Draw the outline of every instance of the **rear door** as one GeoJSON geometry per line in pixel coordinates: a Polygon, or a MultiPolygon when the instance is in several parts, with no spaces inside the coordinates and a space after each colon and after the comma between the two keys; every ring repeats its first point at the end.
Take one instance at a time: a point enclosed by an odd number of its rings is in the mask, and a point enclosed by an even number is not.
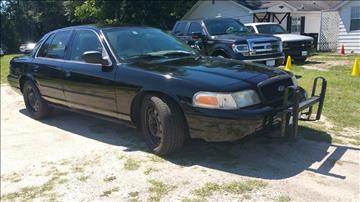
{"type": "Polygon", "coordinates": [[[115,88],[114,81],[115,77],[116,65],[109,67],[104,67],[99,64],[92,64],[84,62],[82,58],[85,51],[97,51],[102,52],[104,57],[107,57],[107,53],[100,39],[99,35],[95,31],[89,30],[76,30],[71,44],[70,53],[68,58],[69,62],[65,70],[64,93],[67,101],[70,107],[80,109],[114,117],[117,117],[116,111],[115,88]]]}
{"type": "Polygon", "coordinates": [[[33,75],[36,81],[41,94],[43,98],[51,102],[59,104],[66,105],[65,97],[63,92],[63,88],[62,81],[64,78],[64,68],[67,64],[64,59],[68,48],[68,44],[72,35],[72,31],[69,30],[65,31],[61,31],[51,34],[43,43],[30,66],[33,75]]]}

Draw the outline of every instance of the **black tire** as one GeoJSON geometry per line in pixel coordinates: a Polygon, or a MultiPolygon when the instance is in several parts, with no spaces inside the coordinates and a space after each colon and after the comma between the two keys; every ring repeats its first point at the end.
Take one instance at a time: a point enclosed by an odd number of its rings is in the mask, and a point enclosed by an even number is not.
{"type": "Polygon", "coordinates": [[[142,104],[141,111],[141,125],[142,133],[144,137],[146,143],[152,152],[158,155],[164,155],[172,153],[180,150],[184,144],[185,136],[185,121],[182,113],[178,106],[168,99],[160,97],[153,95],[147,95],[144,99],[142,104]]]}
{"type": "Polygon", "coordinates": [[[26,107],[27,110],[32,118],[36,119],[40,119],[44,118],[49,115],[52,111],[52,107],[49,106],[41,96],[39,91],[38,89],[32,81],[29,80],[24,83],[22,90],[24,100],[26,107]]]}
{"type": "Polygon", "coordinates": [[[222,52],[214,54],[214,57],[225,58],[230,58],[226,53],[222,52]]]}

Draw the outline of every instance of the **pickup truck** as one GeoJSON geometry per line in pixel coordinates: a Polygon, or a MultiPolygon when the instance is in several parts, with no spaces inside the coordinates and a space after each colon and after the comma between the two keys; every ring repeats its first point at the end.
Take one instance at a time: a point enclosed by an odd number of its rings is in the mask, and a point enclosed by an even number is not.
{"type": "Polygon", "coordinates": [[[300,63],[304,63],[307,58],[315,49],[312,37],[295,34],[289,34],[280,24],[274,23],[250,23],[245,25],[249,30],[251,32],[261,34],[272,34],[282,39],[283,45],[283,50],[286,57],[290,55],[294,60],[295,62],[300,63]]]}
{"type": "Polygon", "coordinates": [[[284,60],[282,45],[280,38],[269,35],[263,35],[250,33],[244,25],[235,19],[229,18],[216,18],[212,19],[192,20],[182,20],[177,22],[173,28],[172,33],[178,38],[192,46],[199,48],[201,53],[208,56],[222,57],[235,59],[247,62],[252,62],[265,64],[268,66],[277,66],[282,64],[284,60]]]}

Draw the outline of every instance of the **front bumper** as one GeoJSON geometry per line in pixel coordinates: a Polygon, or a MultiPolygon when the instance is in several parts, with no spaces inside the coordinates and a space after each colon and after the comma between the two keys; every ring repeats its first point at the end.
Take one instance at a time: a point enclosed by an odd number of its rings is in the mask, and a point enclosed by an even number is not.
{"type": "Polygon", "coordinates": [[[294,59],[304,59],[310,56],[315,52],[315,48],[303,47],[287,47],[289,48],[284,48],[283,53],[284,51],[285,57],[290,56],[294,59]],[[307,54],[304,54],[305,53],[307,54]]]}
{"type": "Polygon", "coordinates": [[[211,112],[211,110],[200,110],[202,111],[195,114],[186,114],[187,121],[189,126],[190,134],[191,138],[198,138],[203,139],[207,141],[213,142],[226,141],[232,141],[240,139],[257,131],[261,130],[264,126],[264,120],[266,120],[270,117],[275,117],[277,113],[275,109],[270,107],[261,107],[263,108],[245,110],[229,111],[225,111],[224,113],[216,111],[217,112],[211,112]]]}
{"type": "Polygon", "coordinates": [[[275,61],[275,62],[274,66],[278,66],[283,64],[285,57],[283,53],[275,53],[277,54],[260,55],[248,56],[244,56],[241,54],[236,54],[234,58],[235,59],[237,59],[246,62],[258,63],[266,65],[267,61],[275,61]]]}
{"type": "Polygon", "coordinates": [[[296,137],[298,129],[298,120],[311,120],[313,105],[318,104],[318,106],[315,120],[319,120],[321,115],[326,91],[326,79],[319,77],[314,80],[314,87],[310,98],[308,99],[301,100],[300,89],[297,87],[291,86],[287,88],[284,96],[283,107],[279,108],[275,108],[267,106],[236,110],[226,111],[228,110],[197,109],[193,111],[189,111],[185,114],[190,132],[190,136],[193,138],[200,138],[210,142],[233,141],[240,139],[248,135],[261,131],[265,129],[274,128],[273,126],[280,126],[275,128],[280,129],[281,135],[282,136],[296,137]],[[320,78],[322,81],[320,95],[315,95],[317,82],[320,78]],[[300,119],[301,114],[307,115],[307,119],[300,119]],[[293,91],[293,95],[292,100],[289,100],[290,91],[293,91]]]}

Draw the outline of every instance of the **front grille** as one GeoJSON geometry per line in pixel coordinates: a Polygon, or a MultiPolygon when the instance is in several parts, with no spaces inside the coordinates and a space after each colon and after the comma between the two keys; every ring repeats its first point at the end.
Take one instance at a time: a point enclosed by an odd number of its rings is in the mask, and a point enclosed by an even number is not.
{"type": "Polygon", "coordinates": [[[263,103],[270,105],[281,105],[284,95],[286,87],[293,85],[292,79],[288,76],[287,76],[281,75],[283,76],[274,77],[259,84],[258,86],[262,100],[263,103]]]}
{"type": "Polygon", "coordinates": [[[295,41],[291,42],[285,42],[287,43],[287,47],[292,48],[312,48],[313,44],[312,41],[295,41]]]}
{"type": "Polygon", "coordinates": [[[253,41],[255,42],[250,42],[250,51],[251,49],[254,53],[255,51],[255,55],[260,55],[271,54],[278,53],[279,51],[279,42],[277,41],[253,41]]]}

